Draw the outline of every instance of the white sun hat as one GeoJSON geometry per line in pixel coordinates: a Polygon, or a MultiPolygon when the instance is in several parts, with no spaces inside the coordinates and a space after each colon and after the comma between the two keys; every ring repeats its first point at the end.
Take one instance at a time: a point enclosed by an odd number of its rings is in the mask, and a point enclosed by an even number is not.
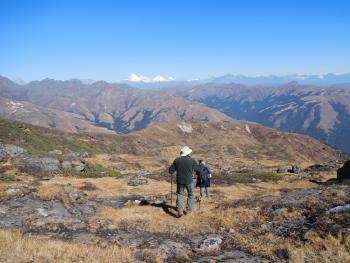
{"type": "Polygon", "coordinates": [[[187,146],[186,146],[182,148],[180,154],[182,156],[186,156],[192,153],[192,149],[191,149],[187,146]]]}

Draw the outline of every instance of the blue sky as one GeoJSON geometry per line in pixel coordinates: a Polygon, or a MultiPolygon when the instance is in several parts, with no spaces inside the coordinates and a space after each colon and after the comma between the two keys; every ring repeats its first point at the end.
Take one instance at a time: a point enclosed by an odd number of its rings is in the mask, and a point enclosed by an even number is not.
{"type": "Polygon", "coordinates": [[[331,73],[350,72],[350,1],[319,1],[303,0],[258,1],[184,0],[169,0],[79,1],[31,0],[33,1],[0,0],[0,74],[11,78],[20,77],[27,81],[49,77],[57,79],[84,78],[88,79],[114,81],[127,78],[132,72],[153,77],[159,74],[181,79],[205,78],[230,73],[235,74],[256,75],[300,73],[331,73]]]}

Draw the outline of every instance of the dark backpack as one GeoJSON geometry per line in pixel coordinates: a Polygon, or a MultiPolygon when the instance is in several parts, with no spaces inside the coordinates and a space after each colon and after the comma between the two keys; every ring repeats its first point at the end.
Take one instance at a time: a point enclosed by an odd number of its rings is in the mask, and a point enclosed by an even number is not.
{"type": "Polygon", "coordinates": [[[199,179],[201,182],[205,182],[209,179],[208,178],[209,173],[207,167],[203,167],[200,171],[199,175],[199,179]]]}

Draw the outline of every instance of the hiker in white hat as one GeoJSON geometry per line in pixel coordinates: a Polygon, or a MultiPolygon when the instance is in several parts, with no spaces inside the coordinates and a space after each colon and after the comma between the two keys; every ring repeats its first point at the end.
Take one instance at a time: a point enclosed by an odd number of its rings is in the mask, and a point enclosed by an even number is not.
{"type": "Polygon", "coordinates": [[[194,198],[194,191],[193,172],[199,170],[197,162],[189,155],[193,152],[187,145],[181,149],[180,153],[180,157],[177,157],[169,168],[169,172],[172,176],[176,171],[177,195],[177,200],[176,205],[177,207],[178,217],[181,217],[183,214],[183,206],[182,201],[185,188],[187,192],[187,197],[186,214],[192,213],[192,209],[194,198]]]}

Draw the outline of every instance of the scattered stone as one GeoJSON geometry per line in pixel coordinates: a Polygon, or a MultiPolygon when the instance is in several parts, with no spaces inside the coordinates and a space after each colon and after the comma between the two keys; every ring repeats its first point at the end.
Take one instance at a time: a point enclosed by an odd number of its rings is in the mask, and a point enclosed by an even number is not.
{"type": "Polygon", "coordinates": [[[12,158],[17,157],[27,152],[25,149],[15,145],[7,144],[0,144],[0,161],[3,161],[7,159],[8,158],[12,158]]]}
{"type": "Polygon", "coordinates": [[[231,234],[232,234],[236,232],[237,231],[233,228],[231,228],[227,231],[231,234]]]}
{"type": "Polygon", "coordinates": [[[72,166],[72,161],[66,161],[68,160],[64,161],[63,161],[61,165],[63,169],[68,169],[72,168],[73,164],[72,166]]]}
{"type": "Polygon", "coordinates": [[[81,172],[84,171],[85,167],[85,164],[80,161],[72,161],[72,165],[77,172],[81,172]]]}
{"type": "Polygon", "coordinates": [[[220,249],[220,245],[222,242],[222,236],[216,234],[212,234],[203,240],[200,246],[199,250],[205,252],[209,252],[216,251],[220,249]]]}
{"type": "Polygon", "coordinates": [[[141,176],[137,176],[132,178],[128,181],[128,185],[133,186],[145,185],[148,184],[148,180],[145,178],[139,177],[141,176]]]}
{"type": "Polygon", "coordinates": [[[89,158],[90,156],[88,152],[83,152],[85,153],[82,153],[81,157],[84,158],[89,158]]]}
{"type": "Polygon", "coordinates": [[[279,174],[286,173],[288,172],[288,168],[284,167],[280,167],[275,171],[279,174]]]}
{"type": "Polygon", "coordinates": [[[291,171],[289,172],[293,173],[298,174],[301,172],[301,168],[299,166],[295,165],[293,165],[291,171]]]}
{"type": "Polygon", "coordinates": [[[6,190],[5,193],[8,194],[16,194],[22,192],[21,189],[17,188],[10,188],[6,190]]]}
{"type": "Polygon", "coordinates": [[[69,158],[77,158],[81,156],[81,153],[79,152],[71,152],[65,155],[65,156],[69,158]]]}
{"type": "Polygon", "coordinates": [[[141,172],[137,175],[143,177],[151,175],[150,174],[150,172],[146,171],[142,171],[144,172],[141,172]]]}
{"type": "Polygon", "coordinates": [[[221,235],[215,234],[210,234],[206,236],[194,236],[190,238],[191,243],[194,247],[193,249],[198,252],[205,253],[213,252],[219,250],[223,239],[221,235]]]}
{"type": "Polygon", "coordinates": [[[328,214],[337,213],[350,212],[350,204],[348,204],[341,206],[337,206],[328,210],[327,212],[328,214]]]}
{"type": "Polygon", "coordinates": [[[182,243],[169,240],[165,240],[157,249],[157,253],[163,260],[167,260],[169,258],[182,258],[187,256],[191,251],[191,249],[189,245],[185,243],[181,242],[182,243]]]}
{"type": "Polygon", "coordinates": [[[2,149],[0,149],[0,162],[2,162],[6,160],[8,156],[7,152],[6,152],[2,149]]]}
{"type": "Polygon", "coordinates": [[[126,169],[126,167],[122,165],[119,165],[115,167],[115,170],[120,171],[125,171],[126,169]]]}
{"type": "Polygon", "coordinates": [[[61,155],[64,153],[60,150],[54,149],[56,150],[49,151],[48,154],[51,155],[61,155]]]}

